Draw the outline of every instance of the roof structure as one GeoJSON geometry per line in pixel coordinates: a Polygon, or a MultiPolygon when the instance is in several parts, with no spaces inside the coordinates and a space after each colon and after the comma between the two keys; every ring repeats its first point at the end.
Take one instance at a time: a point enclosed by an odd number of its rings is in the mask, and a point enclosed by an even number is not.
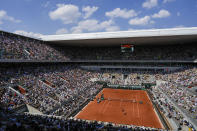
{"type": "Polygon", "coordinates": [[[144,45],[151,44],[182,44],[190,42],[197,42],[197,27],[192,27],[188,28],[179,28],[159,29],[139,30],[127,31],[107,32],[88,33],[74,34],[53,35],[46,35],[41,37],[42,40],[48,42],[52,44],[68,45],[77,46],[114,46],[122,44],[144,45]]]}

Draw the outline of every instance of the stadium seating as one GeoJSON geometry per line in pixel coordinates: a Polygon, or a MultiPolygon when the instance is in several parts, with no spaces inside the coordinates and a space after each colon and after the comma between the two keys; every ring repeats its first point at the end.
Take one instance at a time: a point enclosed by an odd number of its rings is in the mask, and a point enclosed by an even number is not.
{"type": "Polygon", "coordinates": [[[69,60],[59,52],[47,45],[42,42],[42,41],[29,38],[16,35],[8,33],[2,32],[0,32],[0,59],[4,59],[21,60],[46,60],[50,61],[69,60]]]}
{"type": "MultiPolygon", "coordinates": [[[[94,78],[100,81],[118,85],[140,85],[143,83],[156,83],[156,81],[164,81],[168,83],[162,84],[152,91],[149,92],[155,93],[154,100],[163,112],[167,113],[169,118],[173,118],[178,124],[180,126],[185,123],[188,127],[192,127],[192,125],[172,104],[172,103],[166,100],[165,94],[191,117],[197,121],[196,117],[197,111],[197,96],[187,88],[197,85],[197,70],[196,66],[185,66],[178,70],[170,72],[158,71],[135,71],[135,68],[131,71],[112,71],[110,70],[90,71],[80,68],[80,66],[75,64],[44,65],[38,64],[38,65],[30,66],[20,65],[18,68],[13,66],[9,67],[0,68],[0,105],[0,130],[24,129],[31,128],[34,130],[41,129],[45,130],[52,129],[56,130],[63,129],[76,130],[74,129],[89,130],[99,129],[124,130],[134,129],[137,130],[158,130],[156,129],[148,128],[132,125],[129,127],[125,126],[115,127],[110,124],[106,125],[95,122],[90,123],[79,120],[75,120],[51,118],[46,115],[66,117],[70,115],[88,100],[93,99],[96,93],[102,89],[102,85],[90,80],[94,78]],[[45,115],[38,116],[21,114],[11,114],[11,111],[21,106],[26,104],[31,106],[45,115]]],[[[0,60],[18,60],[51,61],[55,62],[59,61],[92,60],[170,60],[174,61],[179,60],[197,60],[197,49],[194,44],[173,46],[151,46],[153,47],[139,46],[135,47],[135,51],[130,54],[122,54],[120,51],[120,47],[100,47],[96,48],[84,47],[80,47],[76,48],[72,47],[67,47],[49,46],[48,44],[41,41],[5,32],[0,32],[0,60]]]]}
{"type": "Polygon", "coordinates": [[[5,60],[9,59],[16,60],[35,60],[58,61],[81,60],[197,60],[197,49],[195,44],[178,45],[166,46],[135,46],[135,51],[132,53],[121,53],[120,47],[95,47],[97,48],[91,47],[64,47],[60,47],[52,45],[51,46],[44,42],[40,40],[33,39],[17,35],[5,32],[0,32],[0,59],[5,60]]]}

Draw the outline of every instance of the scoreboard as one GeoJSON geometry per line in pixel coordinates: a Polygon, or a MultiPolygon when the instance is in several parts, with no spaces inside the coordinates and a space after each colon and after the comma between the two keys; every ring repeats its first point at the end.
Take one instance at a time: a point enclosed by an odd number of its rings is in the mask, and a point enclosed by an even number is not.
{"type": "Polygon", "coordinates": [[[122,44],[121,47],[121,51],[122,53],[127,52],[132,52],[130,53],[134,52],[134,45],[128,44],[122,44]]]}

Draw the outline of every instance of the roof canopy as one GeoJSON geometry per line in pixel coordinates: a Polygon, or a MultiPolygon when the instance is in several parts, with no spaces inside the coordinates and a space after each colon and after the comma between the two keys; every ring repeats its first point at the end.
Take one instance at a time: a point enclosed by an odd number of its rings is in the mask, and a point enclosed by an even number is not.
{"type": "Polygon", "coordinates": [[[53,35],[48,35],[44,36],[43,35],[41,39],[48,42],[52,44],[68,45],[77,46],[114,46],[122,44],[130,44],[139,45],[158,44],[156,45],[163,44],[175,44],[179,43],[181,44],[191,42],[197,42],[197,27],[192,27],[188,28],[181,28],[161,29],[140,30],[127,31],[107,32],[90,33],[74,34],[53,35]]]}

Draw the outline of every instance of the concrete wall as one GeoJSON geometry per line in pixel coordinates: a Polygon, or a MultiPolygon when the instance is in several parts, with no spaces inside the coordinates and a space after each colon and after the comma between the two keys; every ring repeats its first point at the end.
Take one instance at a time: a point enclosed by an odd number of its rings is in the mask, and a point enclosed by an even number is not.
{"type": "Polygon", "coordinates": [[[28,105],[26,105],[29,113],[34,114],[44,114],[35,108],[27,104],[28,105]]]}

